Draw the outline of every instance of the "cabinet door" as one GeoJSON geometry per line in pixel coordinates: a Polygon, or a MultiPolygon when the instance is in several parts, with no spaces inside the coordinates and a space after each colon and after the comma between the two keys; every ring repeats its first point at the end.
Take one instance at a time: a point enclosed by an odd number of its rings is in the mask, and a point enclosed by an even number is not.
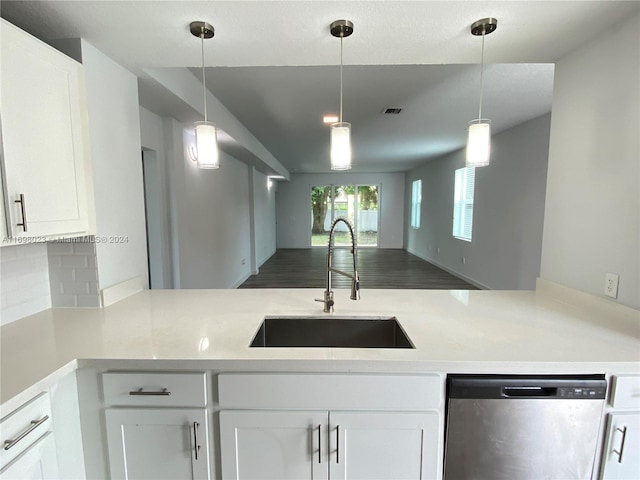
{"type": "Polygon", "coordinates": [[[392,412],[332,412],[330,414],[330,480],[347,479],[351,480],[404,479],[432,479],[439,478],[441,467],[438,461],[440,448],[439,441],[440,433],[438,412],[416,413],[392,412]]]}
{"type": "Polygon", "coordinates": [[[206,409],[109,409],[105,412],[111,479],[165,479],[169,480],[182,479],[210,479],[209,452],[209,432],[206,409]]]}
{"type": "Polygon", "coordinates": [[[640,476],[640,413],[636,412],[609,414],[606,447],[603,458],[602,480],[637,480],[640,476]]]}
{"type": "Polygon", "coordinates": [[[220,416],[220,437],[222,476],[223,480],[258,480],[294,480],[317,479],[328,480],[328,457],[326,432],[328,416],[326,411],[319,412],[291,411],[221,411],[220,416]]]}
{"type": "Polygon", "coordinates": [[[82,233],[88,230],[88,209],[85,170],[86,150],[84,116],[83,66],[3,20],[0,25],[2,66],[1,71],[2,95],[0,99],[2,118],[3,165],[6,185],[7,215],[12,237],[82,233]],[[27,232],[17,224],[23,222],[23,212],[27,223],[27,232]],[[24,205],[15,203],[24,194],[24,205]]]}
{"type": "Polygon", "coordinates": [[[47,432],[11,462],[0,471],[0,480],[34,480],[55,479],[59,478],[54,437],[53,432],[47,432]]]}

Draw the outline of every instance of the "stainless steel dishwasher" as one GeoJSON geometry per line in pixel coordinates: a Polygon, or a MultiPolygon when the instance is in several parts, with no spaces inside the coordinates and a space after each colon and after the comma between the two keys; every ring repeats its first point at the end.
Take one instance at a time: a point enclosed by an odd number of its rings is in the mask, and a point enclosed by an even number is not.
{"type": "Polygon", "coordinates": [[[448,392],[444,476],[444,480],[552,480],[591,479],[606,390],[606,382],[603,375],[574,376],[512,376],[487,375],[449,375],[447,383],[448,392]]]}

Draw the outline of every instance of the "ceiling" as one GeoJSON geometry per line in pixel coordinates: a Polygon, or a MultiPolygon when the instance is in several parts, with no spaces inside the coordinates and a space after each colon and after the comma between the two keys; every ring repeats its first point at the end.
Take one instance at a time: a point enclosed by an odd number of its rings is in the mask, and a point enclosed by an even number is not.
{"type": "MultiPolygon", "coordinates": [[[[339,41],[328,33],[328,24],[342,17],[354,21],[355,33],[344,41],[344,120],[353,124],[354,171],[371,172],[401,171],[464,146],[466,123],[478,114],[480,40],[469,33],[469,24],[488,15],[498,18],[498,30],[486,38],[486,72],[483,116],[490,117],[496,133],[551,110],[553,62],[640,7],[637,1],[370,1],[130,1],[2,1],[2,16],[44,40],[81,37],[139,76],[147,68],[190,68],[199,77],[200,42],[187,31],[189,22],[202,19],[215,25],[216,36],[205,43],[208,88],[243,125],[291,172],[328,172],[328,128],[320,122],[323,114],[338,110],[338,85],[339,41]],[[380,115],[384,107],[403,107],[401,115],[380,115]]],[[[140,94],[145,108],[186,121],[199,119],[200,112],[182,106],[171,94],[164,97],[156,91],[153,95],[140,94]]]]}

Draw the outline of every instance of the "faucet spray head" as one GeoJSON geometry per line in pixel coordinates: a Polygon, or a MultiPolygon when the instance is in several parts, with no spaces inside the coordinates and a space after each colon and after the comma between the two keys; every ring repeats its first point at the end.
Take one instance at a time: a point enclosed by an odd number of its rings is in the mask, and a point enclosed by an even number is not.
{"type": "Polygon", "coordinates": [[[351,291],[350,299],[353,300],[358,300],[360,299],[359,284],[359,280],[356,274],[352,280],[351,291]]]}

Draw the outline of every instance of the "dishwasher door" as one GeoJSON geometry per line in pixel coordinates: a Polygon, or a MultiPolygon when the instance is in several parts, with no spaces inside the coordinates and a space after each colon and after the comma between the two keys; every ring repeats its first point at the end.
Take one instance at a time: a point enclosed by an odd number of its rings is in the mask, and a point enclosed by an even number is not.
{"type": "Polygon", "coordinates": [[[444,480],[550,480],[591,479],[606,391],[606,382],[603,375],[573,377],[559,376],[481,376],[453,375],[448,377],[448,393],[444,480]]]}

